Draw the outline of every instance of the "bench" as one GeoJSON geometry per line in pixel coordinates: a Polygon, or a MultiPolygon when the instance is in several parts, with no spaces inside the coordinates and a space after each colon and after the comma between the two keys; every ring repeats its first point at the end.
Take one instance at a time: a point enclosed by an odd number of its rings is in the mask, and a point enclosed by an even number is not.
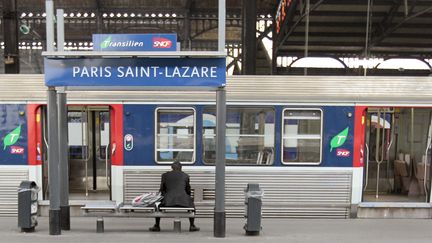
{"type": "Polygon", "coordinates": [[[174,226],[173,228],[175,232],[181,232],[181,218],[194,218],[195,216],[194,208],[172,207],[159,207],[157,211],[155,207],[141,207],[123,204],[118,205],[114,202],[108,202],[104,203],[90,203],[81,208],[83,211],[83,216],[90,217],[97,217],[96,226],[96,232],[100,233],[104,233],[104,217],[129,217],[150,218],[154,218],[158,217],[163,218],[174,218],[174,226]]]}

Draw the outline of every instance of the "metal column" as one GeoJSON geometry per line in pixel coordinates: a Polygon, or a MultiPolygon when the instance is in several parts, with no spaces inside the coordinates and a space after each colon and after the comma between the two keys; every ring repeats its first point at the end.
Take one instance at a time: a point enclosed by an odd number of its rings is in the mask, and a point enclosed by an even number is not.
{"type": "Polygon", "coordinates": [[[52,0],[47,0],[45,1],[46,13],[46,37],[47,47],[47,51],[54,51],[54,5],[52,0]]]}
{"type": "Polygon", "coordinates": [[[215,200],[214,223],[214,237],[225,237],[226,228],[225,205],[225,149],[225,142],[226,116],[226,92],[224,88],[220,88],[217,90],[216,105],[216,116],[217,120],[216,125],[216,153],[215,176],[215,200]]]}
{"type": "Polygon", "coordinates": [[[225,37],[226,21],[226,0],[219,0],[218,3],[218,51],[221,52],[225,52],[225,41],[226,35],[225,37]]]}
{"type": "MultiPolygon", "coordinates": [[[[304,58],[308,57],[309,51],[309,33],[310,15],[310,0],[306,0],[306,14],[305,19],[306,17],[305,24],[305,37],[304,54],[304,58]]],[[[307,65],[304,69],[304,74],[305,76],[309,74],[308,73],[307,65]]]]}
{"type": "Polygon", "coordinates": [[[64,32],[64,10],[62,9],[58,9],[56,10],[57,28],[57,50],[60,51],[64,51],[64,41],[65,37],[64,32]]]}
{"type": "Polygon", "coordinates": [[[20,69],[18,43],[18,24],[17,7],[16,0],[3,0],[3,23],[4,29],[3,33],[4,45],[4,65],[6,74],[11,73],[19,73],[20,69]]]}
{"type": "Polygon", "coordinates": [[[57,235],[61,234],[60,219],[60,177],[59,172],[58,131],[58,123],[56,91],[54,87],[49,87],[47,92],[48,102],[48,168],[49,166],[48,173],[49,197],[50,202],[49,217],[49,235],[57,235]]]}
{"type": "Polygon", "coordinates": [[[60,174],[60,202],[61,220],[60,222],[62,230],[70,230],[70,217],[69,194],[69,175],[68,152],[68,132],[67,109],[67,94],[63,91],[58,91],[57,95],[58,123],[58,132],[59,151],[59,162],[60,166],[59,170],[60,174]]]}
{"type": "MultiPolygon", "coordinates": [[[[58,126],[57,103],[56,91],[54,87],[49,87],[47,92],[48,102],[48,154],[48,168],[49,166],[48,174],[49,196],[50,201],[49,218],[49,235],[61,235],[60,218],[60,194],[59,155],[58,148],[59,144],[58,137],[58,126]]],[[[54,5],[52,0],[45,0],[46,14],[46,29],[47,51],[54,51],[54,5]]]]}
{"type": "Polygon", "coordinates": [[[186,10],[188,11],[185,13],[184,27],[183,34],[182,46],[184,50],[191,50],[191,40],[190,36],[191,30],[190,32],[191,27],[190,12],[190,10],[186,10]]]}
{"type": "MultiPolygon", "coordinates": [[[[57,90],[57,95],[58,126],[59,158],[60,186],[60,213],[61,217],[60,221],[61,229],[64,230],[70,230],[70,217],[69,194],[69,175],[68,152],[68,133],[67,110],[67,96],[64,90],[57,90]]],[[[57,19],[57,47],[58,51],[64,51],[64,9],[57,9],[56,13],[57,19]]]]}
{"type": "Polygon", "coordinates": [[[96,18],[96,33],[98,34],[103,33],[103,18],[101,10],[101,5],[99,0],[97,0],[96,3],[96,8],[95,12],[96,18]]]}
{"type": "MultiPolygon", "coordinates": [[[[216,127],[216,152],[215,175],[215,199],[214,222],[214,237],[225,237],[226,228],[225,207],[225,146],[226,108],[226,92],[223,86],[217,90],[216,99],[216,114],[217,118],[216,127]]],[[[218,52],[225,52],[225,34],[226,12],[226,0],[218,0],[218,52]]]]}
{"type": "Polygon", "coordinates": [[[256,23],[257,19],[256,17],[257,13],[256,8],[256,0],[243,0],[242,3],[243,8],[242,11],[242,21],[243,25],[242,32],[242,74],[250,75],[254,75],[256,72],[256,55],[257,51],[256,36],[256,23]]]}

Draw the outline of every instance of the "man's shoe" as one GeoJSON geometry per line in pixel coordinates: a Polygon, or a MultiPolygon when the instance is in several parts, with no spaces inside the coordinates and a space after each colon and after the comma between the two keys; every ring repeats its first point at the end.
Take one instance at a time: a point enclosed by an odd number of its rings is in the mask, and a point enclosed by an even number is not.
{"type": "Polygon", "coordinates": [[[196,225],[191,225],[193,226],[190,226],[189,230],[190,232],[199,231],[200,229],[201,228],[194,226],[196,225]]]}
{"type": "Polygon", "coordinates": [[[154,225],[154,226],[149,228],[149,231],[156,232],[160,232],[160,226],[156,225],[154,225]]]}

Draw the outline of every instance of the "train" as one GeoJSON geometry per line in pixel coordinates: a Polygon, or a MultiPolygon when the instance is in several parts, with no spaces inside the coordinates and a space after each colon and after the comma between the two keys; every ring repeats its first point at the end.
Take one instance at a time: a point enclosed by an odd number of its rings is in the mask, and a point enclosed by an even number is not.
{"type": "MultiPolygon", "coordinates": [[[[242,217],[244,213],[244,193],[247,183],[259,183],[264,192],[263,201],[263,217],[317,218],[352,218],[359,204],[366,202],[430,202],[430,150],[432,135],[432,77],[308,76],[228,76],[227,80],[226,159],[226,212],[228,217],[242,217]]],[[[193,90],[189,91],[158,90],[140,91],[90,91],[68,91],[69,198],[71,203],[105,200],[128,202],[141,193],[159,190],[160,174],[170,169],[170,164],[175,160],[181,161],[184,171],[190,175],[193,195],[199,217],[213,216],[215,193],[215,148],[216,96],[214,92],[193,90]]],[[[46,104],[47,88],[44,84],[44,75],[0,75],[0,138],[2,142],[0,152],[0,215],[14,215],[17,211],[16,190],[21,180],[34,180],[41,189],[38,196],[41,203],[47,202],[49,195],[47,152],[47,109],[46,104]]]]}

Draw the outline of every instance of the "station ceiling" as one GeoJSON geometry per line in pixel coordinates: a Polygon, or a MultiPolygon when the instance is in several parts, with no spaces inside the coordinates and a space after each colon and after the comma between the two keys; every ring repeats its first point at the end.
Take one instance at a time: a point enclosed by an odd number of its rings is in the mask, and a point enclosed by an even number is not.
{"type": "MultiPolygon", "coordinates": [[[[308,55],[313,56],[360,56],[364,55],[382,57],[430,57],[432,53],[432,0],[427,0],[310,0],[308,47],[308,55]]],[[[280,55],[304,55],[306,38],[305,32],[307,15],[306,6],[306,1],[289,1],[287,21],[281,29],[277,50],[280,55]]]]}
{"type": "MultiPolygon", "coordinates": [[[[217,47],[217,28],[218,0],[159,0],[155,1],[147,0],[54,0],[55,8],[62,8],[65,12],[65,40],[75,43],[90,41],[93,33],[177,33],[183,49],[200,50],[210,50],[217,47]]],[[[32,27],[32,35],[21,35],[19,40],[28,41],[45,38],[45,22],[44,18],[45,0],[18,0],[18,10],[21,22],[32,27]]],[[[241,15],[242,1],[236,0],[227,0],[227,43],[241,43],[241,15]]],[[[258,0],[257,5],[257,15],[270,20],[276,6],[276,0],[258,0]]]]}
{"type": "MultiPolygon", "coordinates": [[[[276,20],[280,0],[257,0],[257,20],[274,23],[265,30],[260,30],[258,34],[272,38],[274,43],[274,55],[279,56],[290,56],[367,57],[389,58],[394,57],[412,57],[422,59],[432,58],[432,0],[310,0],[309,18],[307,12],[307,0],[282,0],[285,10],[285,18],[276,20]],[[271,35],[275,23],[280,24],[280,29],[271,35]],[[309,19],[309,26],[307,30],[307,19],[309,19]]],[[[177,33],[183,50],[217,50],[217,0],[64,0],[54,0],[55,8],[65,9],[65,22],[66,44],[74,48],[89,46],[94,33],[177,33]]],[[[20,45],[40,45],[40,49],[45,48],[45,0],[17,0],[17,7],[20,24],[25,24],[31,27],[31,33],[26,35],[20,33],[19,37],[20,45]]],[[[227,0],[226,41],[228,45],[234,45],[241,49],[242,23],[242,8],[244,0],[227,0]]],[[[3,33],[3,24],[0,28],[3,33]]],[[[3,8],[3,0],[0,7],[3,8]]]]}

